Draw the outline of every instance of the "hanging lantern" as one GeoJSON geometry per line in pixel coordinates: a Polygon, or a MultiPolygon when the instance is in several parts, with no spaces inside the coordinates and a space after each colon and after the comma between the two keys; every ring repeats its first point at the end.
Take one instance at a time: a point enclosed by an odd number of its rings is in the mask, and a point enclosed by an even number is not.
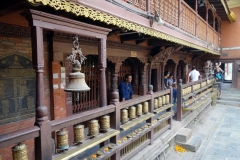
{"type": "Polygon", "coordinates": [[[77,124],[79,125],[75,125],[74,128],[74,143],[82,143],[84,140],[84,125],[83,125],[77,124]]]}
{"type": "Polygon", "coordinates": [[[60,130],[62,131],[59,131],[56,133],[57,137],[57,150],[61,151],[66,150],[69,148],[68,139],[68,131],[64,130],[60,130]]]}
{"type": "Polygon", "coordinates": [[[27,145],[23,144],[24,143],[19,143],[19,144],[15,146],[12,148],[12,152],[13,160],[28,160],[28,154],[27,145]]]}
{"type": "MultiPolygon", "coordinates": [[[[66,86],[65,91],[68,92],[75,92],[79,93],[80,92],[89,91],[90,89],[86,83],[85,80],[85,74],[80,72],[81,70],[81,66],[84,61],[85,61],[86,57],[84,57],[82,53],[81,48],[79,48],[78,37],[76,36],[75,35],[74,39],[72,51],[71,55],[70,55],[66,58],[71,61],[73,66],[72,74],[71,72],[69,75],[69,84],[66,86]]],[[[79,96],[77,94],[77,98],[76,100],[78,101],[79,96]]]]}

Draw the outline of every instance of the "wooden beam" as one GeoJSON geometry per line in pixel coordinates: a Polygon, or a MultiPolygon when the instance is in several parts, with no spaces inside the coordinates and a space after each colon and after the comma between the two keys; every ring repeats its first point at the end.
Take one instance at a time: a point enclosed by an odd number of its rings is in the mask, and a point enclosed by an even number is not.
{"type": "Polygon", "coordinates": [[[148,46],[164,46],[175,45],[176,43],[171,42],[159,39],[155,38],[153,39],[149,39],[148,42],[148,46]]]}
{"type": "Polygon", "coordinates": [[[127,41],[137,40],[150,39],[154,37],[152,37],[147,35],[136,33],[130,34],[126,33],[126,35],[121,35],[120,38],[122,42],[127,41]]]}

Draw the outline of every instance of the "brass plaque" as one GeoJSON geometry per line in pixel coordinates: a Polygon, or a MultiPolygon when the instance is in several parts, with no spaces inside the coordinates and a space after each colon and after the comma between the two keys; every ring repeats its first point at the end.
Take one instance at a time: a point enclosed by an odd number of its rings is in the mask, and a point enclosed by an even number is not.
{"type": "Polygon", "coordinates": [[[21,55],[17,54],[5,55],[0,57],[0,125],[25,119],[35,117],[36,93],[36,85],[35,74],[34,70],[32,66],[32,61],[25,57],[21,55]]]}

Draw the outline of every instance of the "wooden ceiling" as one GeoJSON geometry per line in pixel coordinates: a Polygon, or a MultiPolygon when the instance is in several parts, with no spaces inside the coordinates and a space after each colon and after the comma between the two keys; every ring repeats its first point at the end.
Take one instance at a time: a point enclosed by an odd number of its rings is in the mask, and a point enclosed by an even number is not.
{"type": "Polygon", "coordinates": [[[228,3],[229,8],[233,8],[240,7],[240,0],[227,0],[227,5],[228,3]]]}

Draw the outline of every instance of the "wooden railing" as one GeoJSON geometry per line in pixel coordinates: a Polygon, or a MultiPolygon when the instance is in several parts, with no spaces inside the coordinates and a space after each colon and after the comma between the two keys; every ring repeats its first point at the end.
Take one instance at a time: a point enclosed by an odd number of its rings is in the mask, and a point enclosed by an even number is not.
{"type": "Polygon", "coordinates": [[[202,40],[206,41],[210,44],[212,44],[217,47],[219,47],[219,41],[218,43],[219,34],[214,30],[212,26],[211,26],[194,10],[184,1],[181,1],[181,4],[179,4],[179,0],[141,0],[137,1],[131,0],[122,0],[136,7],[153,15],[154,15],[156,11],[164,21],[174,26],[179,28],[188,33],[201,39],[202,40]],[[149,8],[147,7],[149,4],[149,8]]]}
{"type": "Polygon", "coordinates": [[[192,111],[197,109],[197,108],[209,105],[212,101],[212,99],[211,99],[213,95],[212,90],[213,92],[213,84],[215,80],[212,76],[210,79],[206,79],[206,78],[195,82],[191,82],[183,85],[181,80],[180,78],[178,87],[177,91],[178,93],[177,102],[177,120],[180,121],[188,114],[192,111]]]}
{"type": "MultiPolygon", "coordinates": [[[[69,149],[63,153],[56,153],[59,151],[57,146],[53,149],[57,152],[53,153],[52,157],[44,157],[48,159],[62,160],[71,158],[80,155],[89,149],[99,146],[101,146],[95,150],[94,149],[83,157],[92,157],[92,155],[98,155],[99,151],[104,154],[98,159],[129,159],[146,146],[153,143],[154,140],[167,130],[171,128],[172,123],[171,123],[173,114],[172,109],[172,89],[165,90],[153,93],[150,89],[148,94],[137,98],[122,102],[118,102],[114,104],[81,113],[72,115],[62,119],[54,120],[47,122],[50,126],[50,130],[44,130],[44,135],[52,135],[56,136],[56,131],[67,130],[66,127],[70,127],[79,124],[83,124],[85,132],[85,140],[81,143],[71,145],[72,143],[68,139],[69,149]],[[88,136],[88,125],[89,121],[95,119],[100,121],[101,117],[105,115],[110,115],[110,129],[106,132],[101,132],[95,136],[88,136]],[[127,110],[127,112],[132,114],[128,114],[127,119],[123,119],[123,115],[121,114],[123,110],[127,110]],[[135,113],[130,111],[135,108],[135,113]],[[108,152],[103,150],[108,147],[108,152]]],[[[31,139],[41,137],[41,128],[34,126],[21,130],[3,135],[0,138],[0,148],[2,148],[16,144],[31,139]]],[[[45,150],[52,150],[52,145],[46,146],[45,150]]],[[[59,144],[58,138],[54,138],[55,144],[59,144]]],[[[43,136],[40,140],[45,141],[43,136]]]]}

